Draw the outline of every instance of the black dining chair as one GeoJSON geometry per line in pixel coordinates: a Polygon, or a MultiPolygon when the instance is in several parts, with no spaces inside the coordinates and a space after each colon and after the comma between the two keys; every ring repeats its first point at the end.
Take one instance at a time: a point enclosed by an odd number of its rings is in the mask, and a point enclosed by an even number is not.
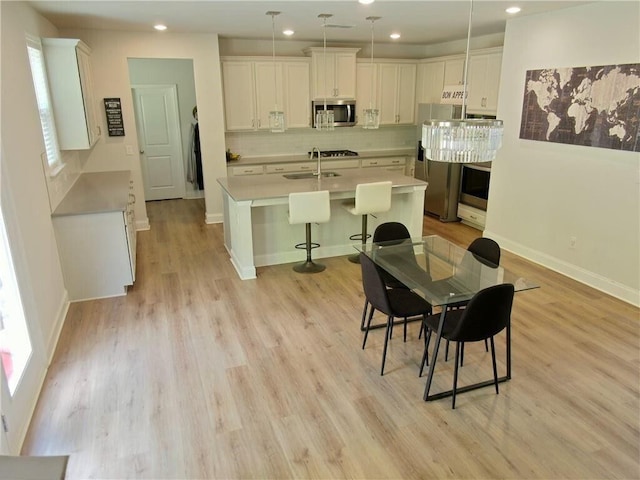
{"type": "Polygon", "coordinates": [[[476,259],[485,265],[496,269],[499,265],[501,255],[501,251],[498,243],[491,239],[484,237],[474,239],[466,249],[473,254],[476,259]]]}
{"type": "MultiPolygon", "coordinates": [[[[479,237],[472,241],[467,248],[467,251],[471,253],[478,261],[487,266],[493,268],[497,268],[499,265],[501,254],[501,250],[497,242],[489,238],[483,237],[479,237]]],[[[466,301],[462,303],[450,305],[447,307],[450,309],[462,308],[466,305],[466,301]]],[[[445,349],[445,360],[448,359],[449,349],[449,344],[448,340],[445,349]]],[[[464,345],[461,346],[461,357],[464,358],[464,345]]],[[[485,339],[485,351],[488,351],[488,344],[485,339]]]]}
{"type": "MultiPolygon", "coordinates": [[[[494,380],[496,394],[499,393],[494,340],[494,336],[499,333],[509,325],[514,295],[514,286],[510,284],[502,284],[486,288],[475,294],[464,309],[453,310],[446,313],[441,337],[449,341],[456,342],[453,388],[452,408],[455,409],[458,369],[461,362],[461,347],[465,343],[489,340],[491,351],[494,380]]],[[[421,376],[427,359],[429,343],[432,332],[436,332],[439,326],[440,315],[431,315],[424,318],[423,322],[428,331],[420,371],[421,376]]]]}
{"type": "MultiPolygon", "coordinates": [[[[410,238],[410,233],[404,224],[397,222],[387,222],[379,225],[375,230],[372,238],[373,243],[387,242],[392,245],[396,240],[399,244],[402,241],[410,238]]],[[[400,288],[409,289],[405,285],[383,269],[381,273],[386,286],[389,288],[400,288]]],[[[360,328],[364,330],[369,303],[365,296],[365,299],[360,328]]],[[[371,315],[373,314],[373,308],[371,315]]]]}
{"type": "MultiPolygon", "coordinates": [[[[385,365],[388,342],[391,336],[394,318],[404,318],[404,337],[406,342],[407,318],[422,315],[423,319],[432,313],[432,306],[418,295],[405,288],[388,289],[385,284],[382,273],[382,269],[375,264],[369,257],[361,252],[360,260],[364,293],[372,309],[376,309],[387,316],[386,330],[381,369],[381,375],[383,375],[385,365]]],[[[363,344],[364,349],[369,331],[372,315],[370,314],[367,322],[363,344]]]]}

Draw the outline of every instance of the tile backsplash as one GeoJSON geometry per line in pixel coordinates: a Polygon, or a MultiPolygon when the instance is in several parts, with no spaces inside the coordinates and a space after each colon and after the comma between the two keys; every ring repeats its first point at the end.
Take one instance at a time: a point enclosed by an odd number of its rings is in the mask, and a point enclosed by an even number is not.
{"type": "Polygon", "coordinates": [[[341,127],[329,132],[312,129],[293,129],[280,133],[272,133],[268,131],[234,132],[226,132],[226,148],[245,157],[268,155],[280,155],[303,154],[310,151],[312,147],[317,147],[321,150],[328,150],[347,149],[356,151],[363,150],[377,150],[413,148],[416,143],[416,126],[412,125],[383,127],[375,130],[367,130],[357,127],[341,127]]]}

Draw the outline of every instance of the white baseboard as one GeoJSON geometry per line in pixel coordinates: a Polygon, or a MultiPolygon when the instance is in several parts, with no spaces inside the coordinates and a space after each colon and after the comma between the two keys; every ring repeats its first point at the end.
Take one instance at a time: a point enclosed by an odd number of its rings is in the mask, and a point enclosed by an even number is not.
{"type": "Polygon", "coordinates": [[[150,225],[148,217],[144,217],[146,218],[140,220],[136,220],[136,231],[139,231],[150,230],[150,225]]]}
{"type": "Polygon", "coordinates": [[[208,224],[213,224],[222,223],[223,221],[223,215],[222,213],[212,214],[206,213],[205,216],[205,223],[208,224]]]}
{"type": "Polygon", "coordinates": [[[577,281],[587,285],[635,306],[640,306],[640,292],[628,286],[621,284],[603,276],[554,257],[543,253],[507,239],[491,231],[485,230],[483,236],[494,239],[503,249],[516,254],[526,259],[534,262],[577,281]]]}

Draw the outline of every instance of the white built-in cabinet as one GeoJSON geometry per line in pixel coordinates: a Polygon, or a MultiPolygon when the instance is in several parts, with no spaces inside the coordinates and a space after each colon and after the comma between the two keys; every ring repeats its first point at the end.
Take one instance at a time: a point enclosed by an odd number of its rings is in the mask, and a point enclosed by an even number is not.
{"type": "Polygon", "coordinates": [[[416,87],[416,64],[412,62],[387,61],[370,63],[365,61],[357,63],[357,94],[356,99],[358,119],[363,118],[363,110],[369,108],[370,103],[380,111],[380,125],[410,124],[414,121],[416,99],[415,95],[416,87]]]}
{"type": "Polygon", "coordinates": [[[83,173],[60,204],[52,214],[52,219],[65,285],[71,301],[84,300],[122,295],[126,294],[127,287],[135,282],[136,262],[135,197],[132,192],[132,184],[129,171],[83,173]]]}
{"type": "Polygon", "coordinates": [[[378,92],[379,92],[377,105],[380,110],[380,125],[399,124],[410,124],[414,122],[415,106],[416,63],[380,63],[378,66],[378,92]]]}
{"type": "MultiPolygon", "coordinates": [[[[469,60],[469,69],[467,81],[468,90],[467,99],[467,112],[470,113],[494,115],[496,113],[502,58],[502,47],[495,47],[470,52],[469,60]]],[[[439,103],[443,87],[450,85],[460,85],[464,83],[464,70],[465,56],[461,55],[446,57],[418,62],[416,91],[417,103],[439,103]]]]}
{"type": "Polygon", "coordinates": [[[269,60],[222,59],[222,73],[224,90],[226,127],[227,131],[269,129],[269,113],[276,105],[284,111],[287,128],[309,127],[310,123],[309,70],[309,62],[305,59],[288,60],[280,59],[275,63],[269,60]]]}
{"type": "Polygon", "coordinates": [[[430,62],[422,63],[417,66],[416,95],[416,103],[439,103],[442,93],[444,83],[445,61],[432,61],[430,62]]]}
{"type": "Polygon", "coordinates": [[[485,113],[494,114],[497,109],[497,105],[500,77],[502,58],[502,49],[497,51],[471,55],[469,62],[469,67],[468,82],[469,88],[467,104],[467,112],[480,114],[485,113]]]}
{"type": "Polygon", "coordinates": [[[101,129],[98,122],[97,107],[94,96],[90,60],[91,49],[79,39],[43,38],[42,43],[58,139],[60,150],[83,150],[90,149],[97,142],[101,135],[101,129]]]}
{"type": "Polygon", "coordinates": [[[361,49],[351,48],[327,48],[326,52],[322,47],[309,47],[303,51],[311,57],[311,94],[313,99],[356,99],[356,54],[361,49]]]}

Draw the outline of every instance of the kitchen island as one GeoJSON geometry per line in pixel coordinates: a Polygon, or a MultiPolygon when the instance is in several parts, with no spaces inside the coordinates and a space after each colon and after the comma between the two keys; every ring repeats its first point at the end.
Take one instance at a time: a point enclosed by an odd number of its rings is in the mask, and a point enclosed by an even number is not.
{"type": "Polygon", "coordinates": [[[314,228],[313,240],[321,245],[314,251],[314,258],[331,257],[355,253],[354,241],[349,240],[349,236],[361,232],[361,219],[348,213],[340,206],[345,200],[354,198],[357,184],[384,181],[393,181],[391,210],[369,217],[369,233],[373,232],[378,225],[385,222],[396,221],[405,224],[412,236],[422,237],[424,195],[427,183],[423,181],[381,168],[349,169],[336,171],[339,176],[322,178],[288,179],[280,175],[275,175],[256,177],[246,176],[219,178],[218,183],[222,186],[225,246],[241,279],[256,279],[256,267],[302,261],[305,257],[304,250],[295,249],[295,244],[303,242],[305,237],[305,226],[288,224],[288,194],[296,192],[326,190],[330,191],[331,207],[331,221],[314,228]]]}

